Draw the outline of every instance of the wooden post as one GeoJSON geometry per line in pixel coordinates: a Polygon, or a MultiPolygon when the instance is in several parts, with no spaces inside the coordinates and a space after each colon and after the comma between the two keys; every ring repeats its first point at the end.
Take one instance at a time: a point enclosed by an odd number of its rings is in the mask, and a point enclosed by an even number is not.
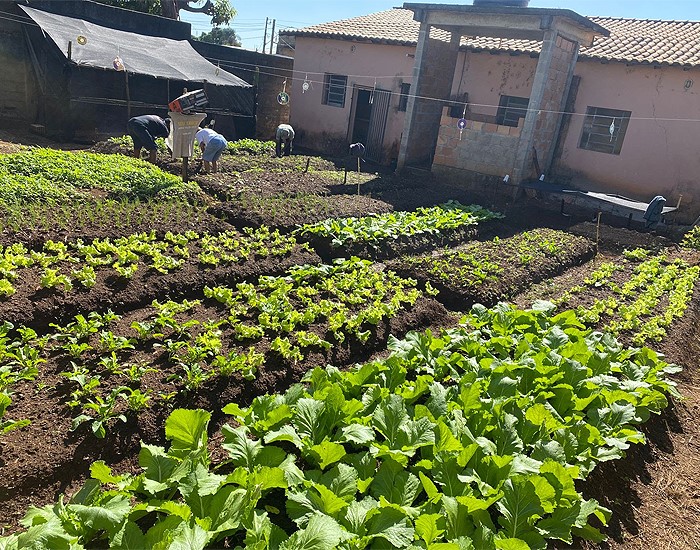
{"type": "Polygon", "coordinates": [[[357,160],[357,167],[358,179],[358,183],[357,194],[360,195],[361,173],[360,165],[361,161],[360,157],[358,157],[357,160]]]}
{"type": "Polygon", "coordinates": [[[602,211],[599,211],[597,216],[597,220],[596,241],[596,256],[599,252],[599,243],[600,223],[602,211]]]}
{"type": "Polygon", "coordinates": [[[127,107],[127,120],[132,118],[131,117],[131,113],[130,92],[129,79],[128,75],[128,71],[124,70],[125,78],[126,97],[127,107]]]}
{"type": "Polygon", "coordinates": [[[188,157],[183,157],[182,170],[182,176],[183,182],[187,183],[188,181],[188,157]]]}
{"type": "Polygon", "coordinates": [[[310,157],[308,157],[306,162],[306,166],[304,172],[305,174],[308,173],[310,162],[310,157]]]}
{"type": "Polygon", "coordinates": [[[69,61],[72,61],[72,41],[69,41],[68,44],[67,53],[67,57],[69,61]]]}

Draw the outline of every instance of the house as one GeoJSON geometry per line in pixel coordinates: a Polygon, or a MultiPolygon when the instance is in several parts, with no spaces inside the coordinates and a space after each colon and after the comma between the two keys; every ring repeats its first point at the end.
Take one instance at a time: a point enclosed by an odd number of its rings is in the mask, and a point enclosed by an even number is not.
{"type": "Polygon", "coordinates": [[[292,59],[192,41],[190,24],[161,17],[108,6],[87,0],[17,0],[3,3],[0,9],[0,64],[8,75],[0,81],[0,123],[32,123],[50,136],[62,139],[94,140],[125,132],[128,117],[147,113],[166,114],[169,102],[181,95],[184,90],[205,89],[210,102],[205,111],[217,120],[217,129],[230,138],[260,136],[269,139],[279,122],[288,120],[288,109],[276,103],[275,99],[284,80],[290,73],[292,59]],[[257,109],[264,104],[265,114],[257,125],[257,109]],[[117,58],[125,69],[118,70],[117,58]]]}
{"type": "Polygon", "coordinates": [[[693,219],[700,214],[700,160],[697,143],[700,133],[700,22],[645,20],[581,16],[569,10],[534,8],[406,4],[401,8],[295,30],[295,80],[291,92],[291,121],[305,146],[340,153],[353,141],[365,142],[371,160],[400,167],[421,166],[462,181],[501,181],[507,174],[512,183],[526,182],[545,174],[547,180],[587,190],[619,194],[646,202],[659,193],[675,204],[682,194],[683,213],[693,219]]]}

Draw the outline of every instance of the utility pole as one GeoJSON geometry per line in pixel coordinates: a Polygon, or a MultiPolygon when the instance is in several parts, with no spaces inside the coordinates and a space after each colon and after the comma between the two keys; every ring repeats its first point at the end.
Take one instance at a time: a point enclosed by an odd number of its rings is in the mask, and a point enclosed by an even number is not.
{"type": "Polygon", "coordinates": [[[273,19],[272,24],[272,29],[270,43],[270,49],[269,53],[271,54],[273,53],[273,49],[274,37],[275,29],[276,19],[273,19]]]}
{"type": "Polygon", "coordinates": [[[268,22],[268,18],[266,17],[265,29],[264,34],[264,38],[262,50],[262,53],[265,53],[266,47],[267,36],[268,22]]]}

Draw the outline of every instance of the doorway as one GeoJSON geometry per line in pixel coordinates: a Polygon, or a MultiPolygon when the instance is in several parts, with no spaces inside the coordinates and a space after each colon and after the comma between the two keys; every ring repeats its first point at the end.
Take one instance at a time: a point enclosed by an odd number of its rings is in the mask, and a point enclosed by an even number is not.
{"type": "Polygon", "coordinates": [[[367,159],[377,162],[381,162],[383,142],[391,94],[388,90],[377,89],[367,89],[355,88],[354,101],[352,122],[351,143],[362,142],[366,149],[365,155],[367,159]]]}

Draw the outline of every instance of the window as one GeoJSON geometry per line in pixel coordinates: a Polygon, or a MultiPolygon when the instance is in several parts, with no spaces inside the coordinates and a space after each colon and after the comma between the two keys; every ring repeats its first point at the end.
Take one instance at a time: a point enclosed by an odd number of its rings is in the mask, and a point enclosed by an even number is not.
{"type": "Polygon", "coordinates": [[[451,118],[455,118],[459,119],[463,118],[467,110],[466,108],[468,105],[468,93],[464,91],[464,93],[452,96],[450,100],[449,106],[448,113],[451,118]]]}
{"type": "Polygon", "coordinates": [[[589,106],[584,121],[579,147],[580,148],[598,152],[619,155],[627,128],[631,112],[589,106]]]}
{"type": "Polygon", "coordinates": [[[344,108],[345,103],[347,76],[331,74],[325,74],[324,81],[324,87],[322,104],[344,108]]]}
{"type": "Polygon", "coordinates": [[[525,118],[529,102],[529,98],[503,95],[500,98],[499,106],[496,118],[496,124],[506,126],[517,127],[521,118],[525,118]]]}
{"type": "Polygon", "coordinates": [[[410,89],[411,86],[410,83],[401,83],[400,94],[398,107],[398,111],[403,111],[404,113],[407,109],[407,106],[410,89]]]}

